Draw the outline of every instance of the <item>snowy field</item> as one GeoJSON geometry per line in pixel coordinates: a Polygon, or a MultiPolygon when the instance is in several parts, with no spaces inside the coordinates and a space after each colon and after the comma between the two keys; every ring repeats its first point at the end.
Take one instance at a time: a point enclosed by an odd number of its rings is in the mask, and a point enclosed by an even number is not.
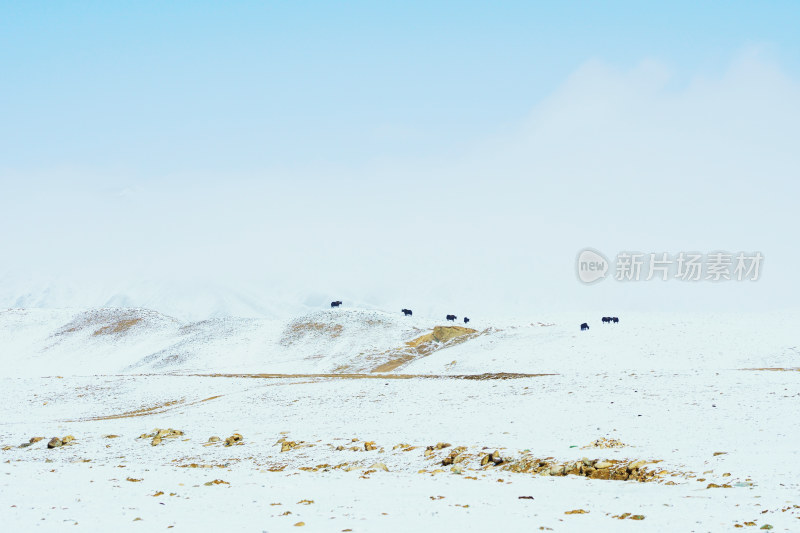
{"type": "Polygon", "coordinates": [[[599,316],[537,316],[511,323],[473,321],[466,325],[372,310],[326,310],[284,321],[230,318],[188,323],[143,309],[15,310],[0,311],[0,466],[0,515],[5,531],[33,530],[334,531],[708,531],[751,530],[800,531],[800,410],[800,343],[796,337],[798,313],[743,315],[629,315],[615,325],[602,325],[599,316]],[[578,331],[583,320],[591,324],[589,332],[578,331]]]}

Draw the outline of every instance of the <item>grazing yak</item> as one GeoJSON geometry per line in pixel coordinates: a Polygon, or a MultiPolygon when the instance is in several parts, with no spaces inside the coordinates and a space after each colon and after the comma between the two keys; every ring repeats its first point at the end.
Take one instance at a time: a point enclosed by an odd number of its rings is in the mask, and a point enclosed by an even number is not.
{"type": "Polygon", "coordinates": [[[603,323],[617,323],[619,322],[619,318],[617,317],[603,317],[602,320],[603,323]]]}
{"type": "Polygon", "coordinates": [[[612,322],[612,318],[610,317],[602,317],[602,323],[608,323],[612,322]]]}
{"type": "Polygon", "coordinates": [[[409,309],[402,309],[401,311],[403,312],[404,316],[412,316],[412,311],[409,309]]]}
{"type": "Polygon", "coordinates": [[[581,329],[581,331],[589,330],[589,325],[586,323],[582,323],[580,327],[581,329]]]}
{"type": "Polygon", "coordinates": [[[613,317],[610,319],[614,322],[612,323],[619,323],[619,318],[617,317],[613,317]]]}
{"type": "Polygon", "coordinates": [[[455,321],[457,317],[454,315],[448,314],[446,317],[447,320],[450,321],[455,321]]]}
{"type": "Polygon", "coordinates": [[[330,303],[331,308],[335,308],[340,306],[343,303],[340,301],[334,301],[330,303]]]}
{"type": "Polygon", "coordinates": [[[468,317],[464,317],[464,322],[465,324],[469,323],[470,319],[468,317]]]}

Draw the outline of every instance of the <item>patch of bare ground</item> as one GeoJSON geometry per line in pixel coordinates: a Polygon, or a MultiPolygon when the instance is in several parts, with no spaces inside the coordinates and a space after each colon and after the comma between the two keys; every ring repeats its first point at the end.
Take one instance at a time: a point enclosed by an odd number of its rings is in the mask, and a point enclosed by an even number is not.
{"type": "Polygon", "coordinates": [[[93,329],[93,336],[105,334],[113,333],[116,328],[120,332],[125,332],[135,325],[141,322],[142,318],[133,310],[107,309],[100,309],[84,313],[76,317],[71,321],[55,332],[54,337],[62,336],[67,334],[74,333],[88,329],[93,329]]]}
{"type": "Polygon", "coordinates": [[[391,372],[407,364],[416,359],[427,356],[439,350],[454,346],[489,332],[489,328],[480,332],[473,329],[460,326],[436,326],[432,331],[405,343],[405,347],[388,351],[378,355],[377,359],[390,359],[371,369],[372,373],[391,372]]]}
{"type": "Polygon", "coordinates": [[[91,421],[110,420],[116,419],[140,417],[164,413],[169,411],[178,407],[186,407],[213,400],[221,397],[223,395],[218,395],[187,403],[184,399],[168,401],[147,407],[142,407],[137,409],[116,414],[106,415],[102,415],[94,417],[89,417],[77,420],[68,420],[65,422],[91,421]]]}
{"type": "Polygon", "coordinates": [[[775,368],[769,368],[766,367],[762,368],[746,368],[740,370],[749,371],[772,371],[793,372],[800,372],[800,367],[788,368],[777,367],[775,368]]]}
{"type": "Polygon", "coordinates": [[[341,334],[344,327],[340,324],[332,324],[310,320],[303,320],[301,319],[288,324],[281,337],[280,343],[285,346],[289,346],[302,340],[307,337],[325,337],[333,339],[338,338],[341,334]]]}
{"type": "Polygon", "coordinates": [[[470,374],[462,375],[416,374],[388,374],[366,373],[335,373],[301,374],[235,373],[189,374],[170,374],[175,376],[190,377],[212,377],[235,378],[280,379],[316,378],[337,379],[393,379],[397,380],[410,379],[455,379],[470,380],[517,379],[559,375],[554,373],[504,373],[499,373],[470,374]]]}
{"type": "Polygon", "coordinates": [[[93,332],[93,336],[117,334],[126,332],[127,331],[136,325],[142,322],[142,318],[133,318],[131,319],[121,319],[98,329],[93,332]]]}

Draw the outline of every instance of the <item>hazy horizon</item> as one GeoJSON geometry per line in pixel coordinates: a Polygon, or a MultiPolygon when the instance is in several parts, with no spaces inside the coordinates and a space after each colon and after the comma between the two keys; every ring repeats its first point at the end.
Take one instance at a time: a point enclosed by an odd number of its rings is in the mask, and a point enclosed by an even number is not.
{"type": "Polygon", "coordinates": [[[664,9],[619,2],[611,11],[587,4],[547,7],[512,2],[495,7],[442,3],[402,6],[248,3],[222,8],[183,5],[85,8],[78,4],[5,6],[0,24],[0,244],[0,307],[124,305],[274,313],[286,306],[313,306],[335,298],[382,308],[462,309],[488,315],[591,309],[755,311],[795,307],[800,284],[790,265],[800,265],[800,254],[789,233],[800,221],[793,205],[799,193],[800,40],[792,30],[800,8],[789,2],[763,6],[680,3],[664,9]],[[585,287],[575,274],[576,253],[589,246],[612,257],[619,252],[761,252],[765,259],[757,282],[606,281],[585,287]]]}

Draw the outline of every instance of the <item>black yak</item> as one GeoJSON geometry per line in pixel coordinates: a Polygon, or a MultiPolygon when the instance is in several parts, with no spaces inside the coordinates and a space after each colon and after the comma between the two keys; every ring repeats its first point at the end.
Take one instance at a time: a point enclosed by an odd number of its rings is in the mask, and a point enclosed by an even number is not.
{"type": "Polygon", "coordinates": [[[412,316],[412,311],[409,309],[402,309],[401,311],[403,312],[405,316],[412,316]]]}
{"type": "Polygon", "coordinates": [[[446,319],[449,321],[455,321],[457,317],[455,316],[457,315],[450,315],[450,314],[446,316],[446,319]]]}
{"type": "Polygon", "coordinates": [[[340,301],[334,301],[330,303],[331,308],[335,308],[340,306],[343,303],[340,301]]]}
{"type": "Polygon", "coordinates": [[[611,319],[615,324],[620,322],[618,317],[614,317],[611,319]]]}
{"type": "Polygon", "coordinates": [[[464,322],[465,324],[469,323],[470,319],[468,317],[464,317],[464,322]]]}
{"type": "Polygon", "coordinates": [[[608,323],[612,322],[612,318],[610,317],[602,317],[602,323],[608,323]]]}
{"type": "Polygon", "coordinates": [[[586,323],[582,323],[580,327],[581,329],[581,331],[589,330],[589,325],[586,323]]]}

